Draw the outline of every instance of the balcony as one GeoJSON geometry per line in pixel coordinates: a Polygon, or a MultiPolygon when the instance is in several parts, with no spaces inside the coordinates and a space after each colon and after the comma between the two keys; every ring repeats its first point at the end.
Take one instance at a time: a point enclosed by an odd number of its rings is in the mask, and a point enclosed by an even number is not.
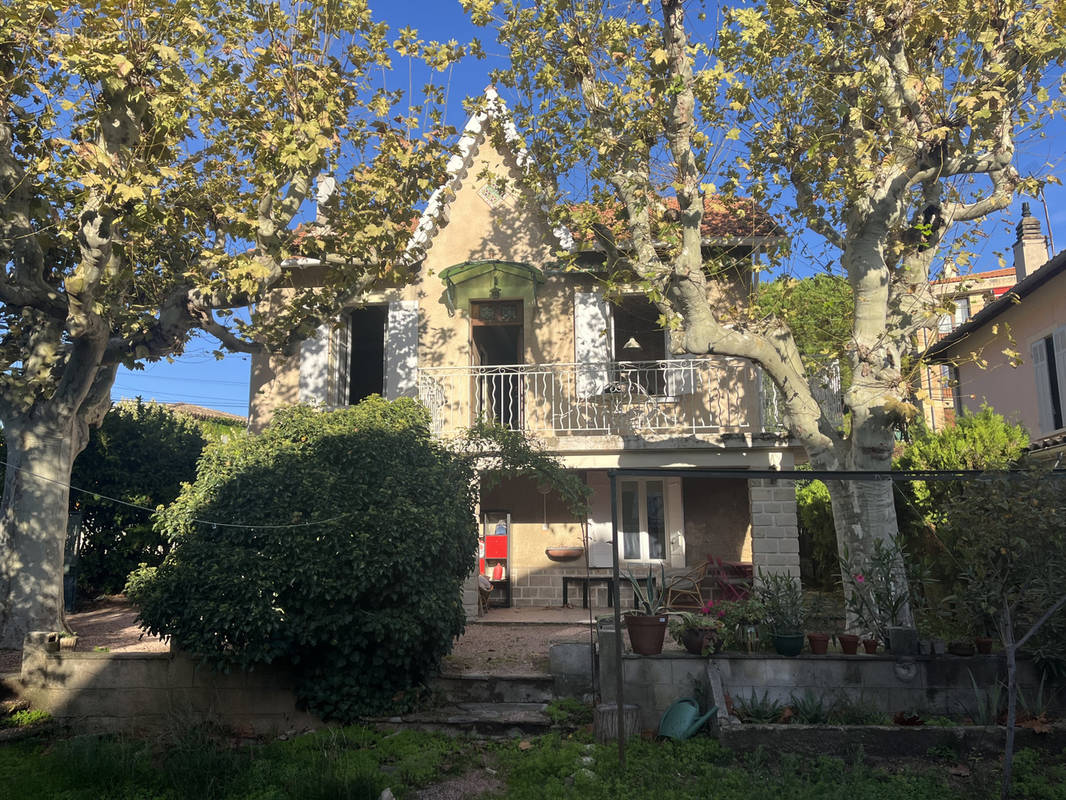
{"type": "Polygon", "coordinates": [[[419,369],[419,399],[430,411],[434,434],[446,436],[457,433],[482,418],[547,439],[574,436],[638,436],[752,433],[780,429],[773,395],[763,398],[761,373],[752,363],[739,359],[709,356],[660,361],[447,367],[423,367],[419,369]]]}

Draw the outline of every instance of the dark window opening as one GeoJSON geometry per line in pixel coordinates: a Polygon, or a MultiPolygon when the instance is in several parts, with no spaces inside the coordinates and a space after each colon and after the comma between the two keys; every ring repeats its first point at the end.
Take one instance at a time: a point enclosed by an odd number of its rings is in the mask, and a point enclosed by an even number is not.
{"type": "Polygon", "coordinates": [[[1052,429],[1057,430],[1063,428],[1063,410],[1062,406],[1063,398],[1060,396],[1056,361],[1054,348],[1053,337],[1049,336],[1043,340],[1045,348],[1052,410],[1052,429]]]}
{"type": "Polygon", "coordinates": [[[353,405],[373,394],[384,395],[385,337],[388,311],[387,306],[371,306],[352,310],[349,324],[350,340],[349,382],[348,403],[353,405]]]}
{"type": "MultiPolygon", "coordinates": [[[[613,318],[613,354],[615,362],[663,362],[666,358],[666,336],[659,324],[660,313],[650,300],[642,296],[624,297],[612,310],[613,318]]],[[[666,395],[665,372],[661,363],[629,366],[623,364],[619,369],[618,380],[638,387],[641,392],[651,395],[666,395]]]]}

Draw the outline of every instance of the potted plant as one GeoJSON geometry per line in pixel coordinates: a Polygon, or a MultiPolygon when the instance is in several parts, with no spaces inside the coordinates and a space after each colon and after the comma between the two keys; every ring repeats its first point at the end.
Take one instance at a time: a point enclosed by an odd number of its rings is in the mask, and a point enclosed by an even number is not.
{"type": "Polygon", "coordinates": [[[756,652],[759,644],[759,627],[764,621],[766,612],[757,597],[749,597],[742,600],[730,600],[720,601],[716,604],[717,614],[724,624],[727,644],[730,648],[749,653],[756,652]]]}
{"type": "Polygon", "coordinates": [[[779,655],[796,656],[802,650],[804,638],[803,632],[805,613],[802,590],[798,578],[787,574],[764,574],[760,569],[757,594],[765,610],[766,620],[771,628],[775,650],[779,655]]]}
{"type": "MultiPolygon", "coordinates": [[[[871,552],[865,555],[845,551],[840,561],[840,573],[845,595],[848,628],[868,631],[891,647],[893,629],[900,628],[906,616],[905,612],[911,600],[908,594],[909,583],[903,574],[906,555],[897,539],[889,543],[876,540],[871,552]]],[[[843,649],[843,638],[838,636],[843,649]]]]}
{"type": "Polygon", "coordinates": [[[807,619],[807,625],[808,631],[807,636],[810,647],[811,653],[817,655],[823,655],[827,654],[830,636],[827,631],[831,630],[829,605],[825,596],[820,594],[813,594],[808,598],[807,619]]]}
{"type": "Polygon", "coordinates": [[[861,640],[864,650],[866,654],[876,654],[879,643],[877,637],[873,634],[866,634],[861,640]]]}
{"type": "Polygon", "coordinates": [[[700,612],[682,612],[671,616],[668,630],[671,637],[691,654],[705,656],[719,652],[722,648],[724,640],[725,624],[714,610],[712,601],[705,605],[700,612]]]}
{"type": "Polygon", "coordinates": [[[857,655],[860,639],[859,635],[845,632],[836,634],[836,638],[841,648],[842,653],[846,655],[857,655]]]}
{"type": "Polygon", "coordinates": [[[632,586],[635,606],[640,610],[625,613],[625,622],[632,650],[640,655],[656,655],[661,653],[669,618],[665,612],[664,598],[666,589],[665,570],[660,564],[660,576],[657,585],[650,566],[647,577],[643,584],[635,578],[630,570],[626,570],[626,576],[632,586]]]}

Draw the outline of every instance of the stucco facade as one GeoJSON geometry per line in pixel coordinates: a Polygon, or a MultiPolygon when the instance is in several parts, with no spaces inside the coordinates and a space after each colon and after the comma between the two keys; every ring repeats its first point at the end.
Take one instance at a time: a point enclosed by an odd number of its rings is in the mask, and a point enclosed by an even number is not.
{"type": "Polygon", "coordinates": [[[1027,427],[1036,449],[1052,448],[1060,450],[1066,438],[1066,251],[1044,262],[1046,250],[1041,246],[1025,248],[1027,238],[1042,246],[1039,224],[1026,214],[1019,226],[1019,240],[1015,249],[1019,280],[1012,288],[929,350],[929,360],[935,364],[950,365],[957,375],[957,396],[963,408],[973,412],[987,404],[1009,419],[1027,427]]]}
{"type": "MultiPolygon", "coordinates": [[[[429,408],[435,434],[446,439],[483,417],[528,432],[567,467],[579,471],[593,491],[588,518],[574,520],[555,498],[519,481],[506,482],[481,498],[482,509],[511,515],[504,575],[512,605],[557,605],[562,602],[564,576],[587,576],[586,556],[565,563],[550,560],[544,550],[559,545],[589,546],[611,540],[611,501],[606,470],[613,468],[792,468],[795,449],[773,421],[764,416],[762,377],[751,363],[718,357],[673,357],[653,311],[642,296],[605,298],[594,258],[582,269],[562,269],[559,253],[576,248],[568,233],[552,230],[538,200],[501,187],[501,177],[516,185],[524,155],[500,107],[491,105],[468,124],[449,169],[452,177],[421,218],[413,240],[424,258],[412,284],[376,294],[323,329],[290,359],[255,357],[252,369],[251,427],[262,428],[275,408],[293,402],[319,403],[327,407],[358,401],[357,394],[375,385],[384,397],[415,396],[429,408]]],[[[620,547],[626,564],[659,564],[680,571],[712,555],[798,575],[798,546],[777,542],[797,537],[792,485],[775,486],[774,513],[752,513],[766,490],[749,492],[745,481],[689,481],[675,474],[623,482],[616,500],[628,517],[629,538],[620,547]]],[[[731,284],[721,289],[731,302],[747,296],[753,279],[750,264],[764,238],[730,236],[715,240],[739,253],[731,284]]],[[[487,559],[489,572],[500,559],[487,559]]]]}

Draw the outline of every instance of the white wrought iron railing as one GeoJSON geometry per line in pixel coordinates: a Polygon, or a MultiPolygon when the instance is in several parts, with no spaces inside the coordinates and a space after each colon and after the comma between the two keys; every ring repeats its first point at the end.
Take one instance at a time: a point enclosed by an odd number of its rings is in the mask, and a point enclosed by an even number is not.
{"type": "Polygon", "coordinates": [[[430,411],[435,434],[444,435],[464,429],[479,420],[494,420],[510,428],[547,436],[756,432],[777,427],[777,420],[767,417],[768,405],[762,396],[763,383],[752,363],[739,359],[711,356],[661,361],[446,367],[420,367],[419,372],[419,398],[430,411]]]}

